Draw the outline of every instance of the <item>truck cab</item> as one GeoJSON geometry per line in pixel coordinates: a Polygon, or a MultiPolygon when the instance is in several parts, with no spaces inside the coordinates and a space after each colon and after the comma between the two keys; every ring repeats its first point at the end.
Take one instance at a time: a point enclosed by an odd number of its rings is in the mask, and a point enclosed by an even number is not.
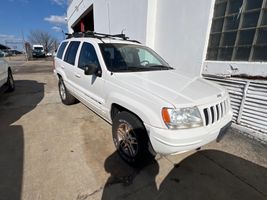
{"type": "Polygon", "coordinates": [[[32,50],[32,56],[35,58],[41,57],[45,57],[45,53],[43,45],[33,45],[32,50]]]}

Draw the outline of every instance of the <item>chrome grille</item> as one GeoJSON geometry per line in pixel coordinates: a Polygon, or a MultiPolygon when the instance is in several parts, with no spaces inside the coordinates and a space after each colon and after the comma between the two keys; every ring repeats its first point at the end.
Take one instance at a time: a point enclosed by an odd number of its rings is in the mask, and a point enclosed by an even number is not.
{"type": "Polygon", "coordinates": [[[213,124],[218,121],[226,114],[229,109],[228,107],[227,100],[225,100],[221,102],[220,103],[213,106],[208,107],[203,109],[203,112],[205,120],[205,125],[207,126],[213,124]]]}
{"type": "Polygon", "coordinates": [[[238,80],[238,81],[219,79],[209,78],[207,79],[212,80],[219,84],[223,86],[228,90],[230,97],[231,101],[231,105],[233,112],[233,117],[232,121],[236,123],[238,118],[238,114],[240,110],[240,106],[241,104],[244,91],[246,84],[246,82],[244,81],[238,80]]]}

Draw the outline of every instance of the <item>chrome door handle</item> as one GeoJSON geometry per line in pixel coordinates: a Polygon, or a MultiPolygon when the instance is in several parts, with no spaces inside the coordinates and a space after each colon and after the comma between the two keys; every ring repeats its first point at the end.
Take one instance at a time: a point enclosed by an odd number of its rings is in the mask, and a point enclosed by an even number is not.
{"type": "Polygon", "coordinates": [[[78,78],[82,77],[78,74],[76,74],[74,75],[78,78]]]}
{"type": "Polygon", "coordinates": [[[60,67],[63,69],[66,67],[62,66],[60,67]]]}

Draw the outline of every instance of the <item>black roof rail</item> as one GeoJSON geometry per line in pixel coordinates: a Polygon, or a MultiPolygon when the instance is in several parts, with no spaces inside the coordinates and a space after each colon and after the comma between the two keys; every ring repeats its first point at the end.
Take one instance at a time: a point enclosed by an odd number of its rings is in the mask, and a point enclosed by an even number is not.
{"type": "Polygon", "coordinates": [[[102,42],[102,39],[106,38],[119,39],[125,40],[137,43],[141,43],[135,40],[129,40],[129,37],[128,37],[124,34],[123,33],[119,34],[112,34],[114,35],[110,34],[100,33],[91,31],[87,31],[85,32],[75,32],[71,34],[67,33],[65,33],[66,37],[66,39],[75,38],[87,37],[100,39],[102,42]]]}

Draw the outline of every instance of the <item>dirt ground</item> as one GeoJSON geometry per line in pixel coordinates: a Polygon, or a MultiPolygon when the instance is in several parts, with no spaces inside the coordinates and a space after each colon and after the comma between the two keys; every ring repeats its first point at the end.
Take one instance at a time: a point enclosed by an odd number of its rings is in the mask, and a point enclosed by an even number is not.
{"type": "Polygon", "coordinates": [[[0,200],[88,200],[131,199],[204,199],[227,200],[231,199],[256,200],[267,199],[267,147],[244,136],[234,129],[230,129],[224,139],[219,143],[214,142],[205,146],[200,150],[173,156],[156,156],[156,160],[139,168],[133,168],[124,163],[119,157],[115,151],[111,136],[111,126],[86,107],[80,103],[70,106],[63,105],[59,98],[56,78],[53,74],[52,60],[41,60],[27,61],[19,60],[9,60],[13,70],[16,86],[15,92],[2,94],[0,98],[0,200]]]}

